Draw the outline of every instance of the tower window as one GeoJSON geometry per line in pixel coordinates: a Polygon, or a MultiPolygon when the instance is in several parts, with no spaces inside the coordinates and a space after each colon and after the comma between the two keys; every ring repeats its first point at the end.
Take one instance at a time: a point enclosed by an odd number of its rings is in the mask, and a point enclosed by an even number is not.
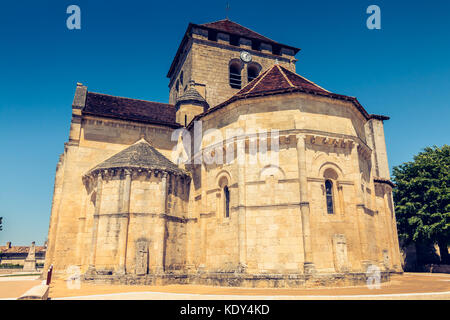
{"type": "Polygon", "coordinates": [[[208,40],[213,41],[217,41],[217,32],[210,30],[208,30],[208,40]]]}
{"type": "Polygon", "coordinates": [[[225,200],[224,207],[224,216],[227,218],[229,218],[230,214],[230,194],[228,186],[225,186],[223,190],[224,192],[224,202],[225,200]]]}
{"type": "Polygon", "coordinates": [[[230,35],[230,45],[237,46],[239,46],[239,37],[235,35],[230,35]]]}
{"type": "Polygon", "coordinates": [[[325,182],[326,200],[327,212],[328,214],[332,214],[334,213],[333,198],[333,185],[331,180],[326,180],[325,182]]]}
{"type": "Polygon", "coordinates": [[[281,55],[281,47],[279,46],[274,45],[273,48],[272,53],[275,55],[281,55]]]}
{"type": "Polygon", "coordinates": [[[229,82],[231,87],[236,89],[240,89],[241,87],[241,70],[240,66],[236,63],[232,63],[229,67],[229,82]]]}
{"type": "Polygon", "coordinates": [[[183,84],[183,74],[184,76],[183,72],[183,70],[180,75],[180,82],[182,86],[183,84]]]}
{"type": "Polygon", "coordinates": [[[248,67],[247,74],[248,78],[248,82],[250,82],[258,76],[259,72],[258,67],[254,65],[249,65],[248,67]]]}
{"type": "Polygon", "coordinates": [[[253,40],[252,41],[252,49],[255,50],[260,51],[260,42],[253,40]]]}

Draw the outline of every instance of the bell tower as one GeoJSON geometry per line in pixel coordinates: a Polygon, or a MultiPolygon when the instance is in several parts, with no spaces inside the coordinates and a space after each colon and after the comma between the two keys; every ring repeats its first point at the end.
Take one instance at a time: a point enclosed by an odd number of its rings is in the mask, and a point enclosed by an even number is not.
{"type": "Polygon", "coordinates": [[[206,101],[211,108],[227,100],[261,73],[275,64],[279,64],[295,73],[295,55],[300,49],[290,46],[281,44],[227,19],[218,21],[199,25],[190,23],[183,38],[167,75],[170,80],[169,85],[169,103],[176,104],[179,98],[190,88],[189,81],[193,81],[192,86],[206,101]]]}

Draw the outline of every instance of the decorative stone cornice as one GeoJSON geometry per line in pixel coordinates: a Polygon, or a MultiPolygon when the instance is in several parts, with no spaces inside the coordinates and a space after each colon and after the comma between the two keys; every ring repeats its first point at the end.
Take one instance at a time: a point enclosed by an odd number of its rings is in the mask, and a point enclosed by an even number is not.
{"type": "Polygon", "coordinates": [[[351,149],[354,144],[354,142],[352,139],[336,137],[320,135],[310,134],[306,134],[305,137],[305,142],[311,145],[320,145],[338,148],[347,149],[351,149]]]}
{"type": "Polygon", "coordinates": [[[122,167],[120,168],[115,168],[101,169],[93,170],[84,175],[82,178],[84,184],[87,185],[91,184],[95,182],[98,175],[101,175],[102,179],[107,181],[112,179],[115,177],[119,177],[120,179],[124,179],[126,175],[131,175],[131,179],[136,179],[141,176],[145,176],[147,180],[153,176],[157,178],[162,178],[170,176],[174,176],[183,181],[189,181],[191,178],[191,174],[188,172],[184,173],[172,172],[169,173],[163,170],[159,169],[144,168],[128,167],[122,167]]]}

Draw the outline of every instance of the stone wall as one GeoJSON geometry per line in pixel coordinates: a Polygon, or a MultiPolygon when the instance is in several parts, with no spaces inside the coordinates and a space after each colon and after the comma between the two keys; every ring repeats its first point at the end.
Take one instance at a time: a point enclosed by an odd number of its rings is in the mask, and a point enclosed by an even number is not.
{"type": "MultiPolygon", "coordinates": [[[[248,84],[247,74],[248,66],[252,64],[263,72],[272,66],[277,63],[294,72],[295,72],[295,59],[292,52],[291,54],[275,55],[264,49],[259,51],[253,50],[248,44],[242,43],[238,46],[229,45],[229,40],[219,38],[217,42],[208,40],[207,34],[200,33],[192,35],[193,37],[186,46],[178,67],[171,80],[169,86],[169,102],[174,104],[176,101],[176,82],[180,83],[180,76],[183,72],[183,82],[185,86],[190,79],[194,80],[197,86],[198,91],[203,95],[211,107],[215,106],[229,98],[240,90],[232,88],[229,83],[229,68],[230,62],[235,61],[240,64],[241,68],[242,88],[248,84]],[[252,55],[252,63],[243,63],[240,59],[240,52],[244,50],[249,51],[252,55]]],[[[180,88],[178,96],[182,93],[180,88]]]]}
{"type": "MultiPolygon", "coordinates": [[[[289,96],[252,99],[251,103],[238,101],[202,118],[203,131],[218,127],[226,140],[226,129],[240,128],[248,132],[255,132],[259,129],[277,129],[281,132],[279,162],[274,167],[264,163],[251,164],[249,154],[243,167],[236,164],[201,166],[201,170],[194,171],[194,181],[198,181],[194,196],[201,215],[200,225],[201,237],[201,265],[211,272],[236,268],[243,263],[249,272],[260,273],[279,271],[286,273],[302,272],[305,258],[300,195],[299,152],[297,142],[302,138],[305,142],[306,185],[309,208],[312,260],[317,271],[328,273],[343,270],[347,272],[364,272],[368,265],[374,264],[385,270],[401,271],[396,240],[395,218],[391,201],[391,188],[382,186],[376,195],[375,190],[372,153],[365,127],[366,120],[353,105],[325,98],[315,98],[298,94],[289,96]],[[221,210],[221,191],[218,180],[222,174],[229,178],[231,201],[231,217],[224,221],[221,210]],[[334,184],[334,214],[327,213],[324,184],[331,171],[334,184]]],[[[217,141],[211,140],[211,149],[217,141]]]]}
{"type": "MultiPolygon", "coordinates": [[[[64,271],[69,265],[79,265],[84,273],[89,263],[88,253],[91,249],[91,237],[95,198],[95,192],[87,190],[82,180],[83,175],[98,164],[135,142],[142,136],[151,141],[153,146],[170,160],[173,146],[177,141],[171,141],[172,129],[161,126],[146,124],[141,124],[119,120],[83,116],[79,128],[72,126],[70,135],[74,141],[65,144],[64,153],[61,157],[57,167],[54,192],[49,230],[49,242],[45,268],[48,268],[50,263],[54,264],[55,272],[64,271]],[[77,135],[72,131],[77,130],[77,135]]],[[[102,205],[103,209],[113,214],[117,214],[117,199],[118,195],[116,182],[113,180],[105,184],[106,191],[110,189],[102,205]]],[[[106,228],[110,224],[108,218],[99,225],[106,228]]],[[[73,109],[74,119],[78,110],[73,109]]],[[[138,201],[132,205],[140,205],[138,201]]]]}

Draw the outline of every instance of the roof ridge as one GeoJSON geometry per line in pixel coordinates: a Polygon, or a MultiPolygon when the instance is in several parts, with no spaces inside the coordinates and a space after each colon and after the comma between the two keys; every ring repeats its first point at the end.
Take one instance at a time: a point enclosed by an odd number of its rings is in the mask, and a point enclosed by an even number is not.
{"type": "MultiPolygon", "coordinates": [[[[218,20],[213,22],[207,23],[206,24],[210,24],[223,21],[228,21],[237,25],[258,35],[271,41],[274,43],[279,44],[278,42],[257,32],[252,29],[246,27],[236,22],[229,19],[221,19],[223,20],[218,20]]],[[[204,25],[206,25],[205,24],[201,24],[204,25]]]]}
{"type": "Polygon", "coordinates": [[[312,81],[304,77],[297,73],[292,72],[281,66],[281,68],[282,68],[287,71],[292,73],[297,76],[317,87],[329,93],[331,93],[330,91],[318,85],[312,81]]]}
{"type": "Polygon", "coordinates": [[[227,20],[238,25],[241,27],[251,31],[255,33],[264,38],[268,39],[273,42],[278,44],[278,42],[257,32],[238,23],[231,20],[227,20]]]}
{"type": "Polygon", "coordinates": [[[102,93],[89,91],[86,93],[94,94],[111,97],[116,98],[131,100],[138,101],[153,103],[161,104],[173,107],[174,105],[172,104],[160,102],[153,101],[140,99],[130,98],[128,97],[118,96],[102,93]]]}
{"type": "Polygon", "coordinates": [[[84,176],[87,176],[99,171],[106,169],[117,168],[146,168],[162,170],[177,173],[185,173],[185,171],[180,168],[142,137],[141,139],[134,143],[117,152],[90,169],[84,176]]]}
{"type": "Polygon", "coordinates": [[[141,138],[137,140],[137,141],[132,144],[133,145],[135,145],[141,143],[145,143],[151,146],[151,144],[146,140],[144,136],[141,136],[141,138]]]}
{"type": "MultiPolygon", "coordinates": [[[[247,92],[241,94],[247,94],[251,92],[264,78],[267,73],[274,68],[272,67],[270,68],[265,71],[259,76],[258,76],[259,78],[252,86],[247,92]]],[[[245,88],[244,86],[243,90],[245,88]]],[[[258,78],[254,79],[255,80],[258,78]]]]}
{"type": "Polygon", "coordinates": [[[221,19],[219,20],[214,21],[201,24],[202,25],[215,23],[216,22],[225,21],[229,20],[227,21],[234,22],[229,19],[221,19]]]}
{"type": "Polygon", "coordinates": [[[281,68],[280,65],[277,64],[274,66],[278,67],[279,72],[280,72],[285,79],[291,87],[295,87],[292,83],[288,78],[284,72],[281,68]]]}

